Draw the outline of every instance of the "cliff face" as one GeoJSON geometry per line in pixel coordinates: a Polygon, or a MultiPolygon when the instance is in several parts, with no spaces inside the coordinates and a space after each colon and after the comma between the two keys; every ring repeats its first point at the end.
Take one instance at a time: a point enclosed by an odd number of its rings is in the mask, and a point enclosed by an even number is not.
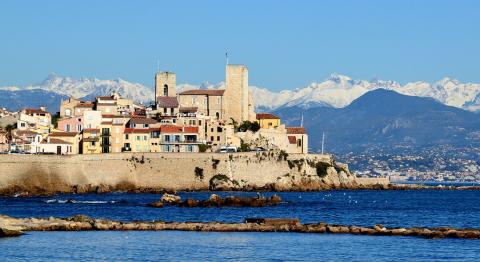
{"type": "Polygon", "coordinates": [[[179,153],[112,154],[98,155],[51,156],[41,155],[0,155],[0,193],[7,194],[26,192],[33,194],[48,194],[56,192],[105,192],[117,190],[156,191],[167,190],[273,190],[281,191],[298,190],[317,190],[335,188],[354,188],[357,184],[355,177],[351,175],[346,165],[336,164],[331,156],[311,154],[307,155],[289,155],[283,152],[254,152],[249,153],[222,154],[208,153],[195,154],[179,153]]]}

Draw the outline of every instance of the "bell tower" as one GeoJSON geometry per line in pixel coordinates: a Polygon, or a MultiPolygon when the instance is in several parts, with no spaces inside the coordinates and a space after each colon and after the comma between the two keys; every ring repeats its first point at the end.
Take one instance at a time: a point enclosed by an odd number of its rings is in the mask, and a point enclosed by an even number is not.
{"type": "Polygon", "coordinates": [[[171,97],[175,97],[176,95],[176,90],[175,92],[176,84],[176,77],[175,73],[171,72],[158,72],[155,76],[155,93],[156,99],[157,101],[157,97],[166,96],[171,97]]]}

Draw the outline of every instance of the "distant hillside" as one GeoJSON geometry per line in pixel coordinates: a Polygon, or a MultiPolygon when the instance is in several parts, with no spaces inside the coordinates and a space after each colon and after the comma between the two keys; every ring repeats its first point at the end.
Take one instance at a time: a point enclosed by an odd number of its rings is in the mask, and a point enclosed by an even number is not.
{"type": "Polygon", "coordinates": [[[417,97],[402,95],[393,91],[378,89],[367,93],[354,101],[349,106],[340,109],[323,107],[304,109],[298,106],[283,108],[275,111],[287,124],[298,125],[303,114],[305,126],[308,130],[310,137],[310,147],[314,150],[320,150],[322,132],[326,133],[326,147],[330,152],[341,153],[352,151],[362,151],[367,147],[374,145],[389,148],[400,146],[420,147],[437,144],[453,144],[459,146],[467,146],[472,142],[480,142],[480,114],[475,113],[444,105],[430,98],[417,97]]]}
{"type": "Polygon", "coordinates": [[[55,113],[59,111],[60,104],[61,100],[67,98],[67,96],[58,94],[43,90],[37,89],[35,90],[21,90],[13,92],[11,91],[0,90],[0,107],[5,107],[10,110],[17,111],[25,107],[32,107],[37,108],[41,106],[46,106],[48,112],[55,113]]]}

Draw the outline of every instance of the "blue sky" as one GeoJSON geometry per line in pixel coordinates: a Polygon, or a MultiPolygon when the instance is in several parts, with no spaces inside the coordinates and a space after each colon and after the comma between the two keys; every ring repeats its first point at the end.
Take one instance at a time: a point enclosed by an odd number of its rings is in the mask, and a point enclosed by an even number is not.
{"type": "Polygon", "coordinates": [[[247,64],[250,71],[250,84],[277,90],[301,87],[313,81],[322,81],[334,72],[348,75],[356,79],[368,79],[376,78],[398,81],[402,83],[421,80],[432,81],[448,76],[467,82],[480,82],[480,1],[407,1],[219,1],[39,1],[1,0],[0,5],[0,86],[40,83],[51,71],[63,76],[109,79],[119,78],[152,86],[158,58],[161,68],[176,72],[178,83],[218,82],[224,80],[225,51],[228,50],[231,63],[247,64]]]}

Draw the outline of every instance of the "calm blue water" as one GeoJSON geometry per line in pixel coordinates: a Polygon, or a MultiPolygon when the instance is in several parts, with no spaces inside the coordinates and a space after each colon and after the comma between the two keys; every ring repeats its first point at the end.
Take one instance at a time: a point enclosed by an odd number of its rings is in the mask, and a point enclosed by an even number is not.
{"type": "MultiPolygon", "coordinates": [[[[380,260],[395,261],[413,260],[480,261],[480,240],[462,240],[452,239],[432,240],[417,238],[286,233],[216,233],[194,232],[31,232],[24,236],[12,239],[0,239],[0,261],[66,261],[73,260],[96,261],[107,260],[111,261],[136,260],[148,261],[167,260],[324,260],[341,260],[364,261],[380,260]]],[[[61,195],[49,197],[19,198],[0,198],[0,213],[17,217],[66,217],[78,214],[85,214],[93,217],[121,220],[209,221],[242,222],[245,217],[299,217],[303,223],[324,221],[330,223],[370,226],[379,223],[389,226],[429,226],[480,227],[480,191],[440,191],[436,190],[406,191],[339,191],[277,193],[286,201],[279,206],[262,208],[188,208],[168,207],[159,209],[147,207],[146,204],[158,200],[161,195],[116,193],[108,194],[61,195]],[[76,203],[65,203],[69,199],[76,203]]],[[[206,192],[182,192],[182,198],[207,199],[211,194],[206,192]]],[[[222,192],[218,195],[254,195],[256,193],[222,192]]],[[[264,193],[267,197],[273,193],[264,193]]]]}

